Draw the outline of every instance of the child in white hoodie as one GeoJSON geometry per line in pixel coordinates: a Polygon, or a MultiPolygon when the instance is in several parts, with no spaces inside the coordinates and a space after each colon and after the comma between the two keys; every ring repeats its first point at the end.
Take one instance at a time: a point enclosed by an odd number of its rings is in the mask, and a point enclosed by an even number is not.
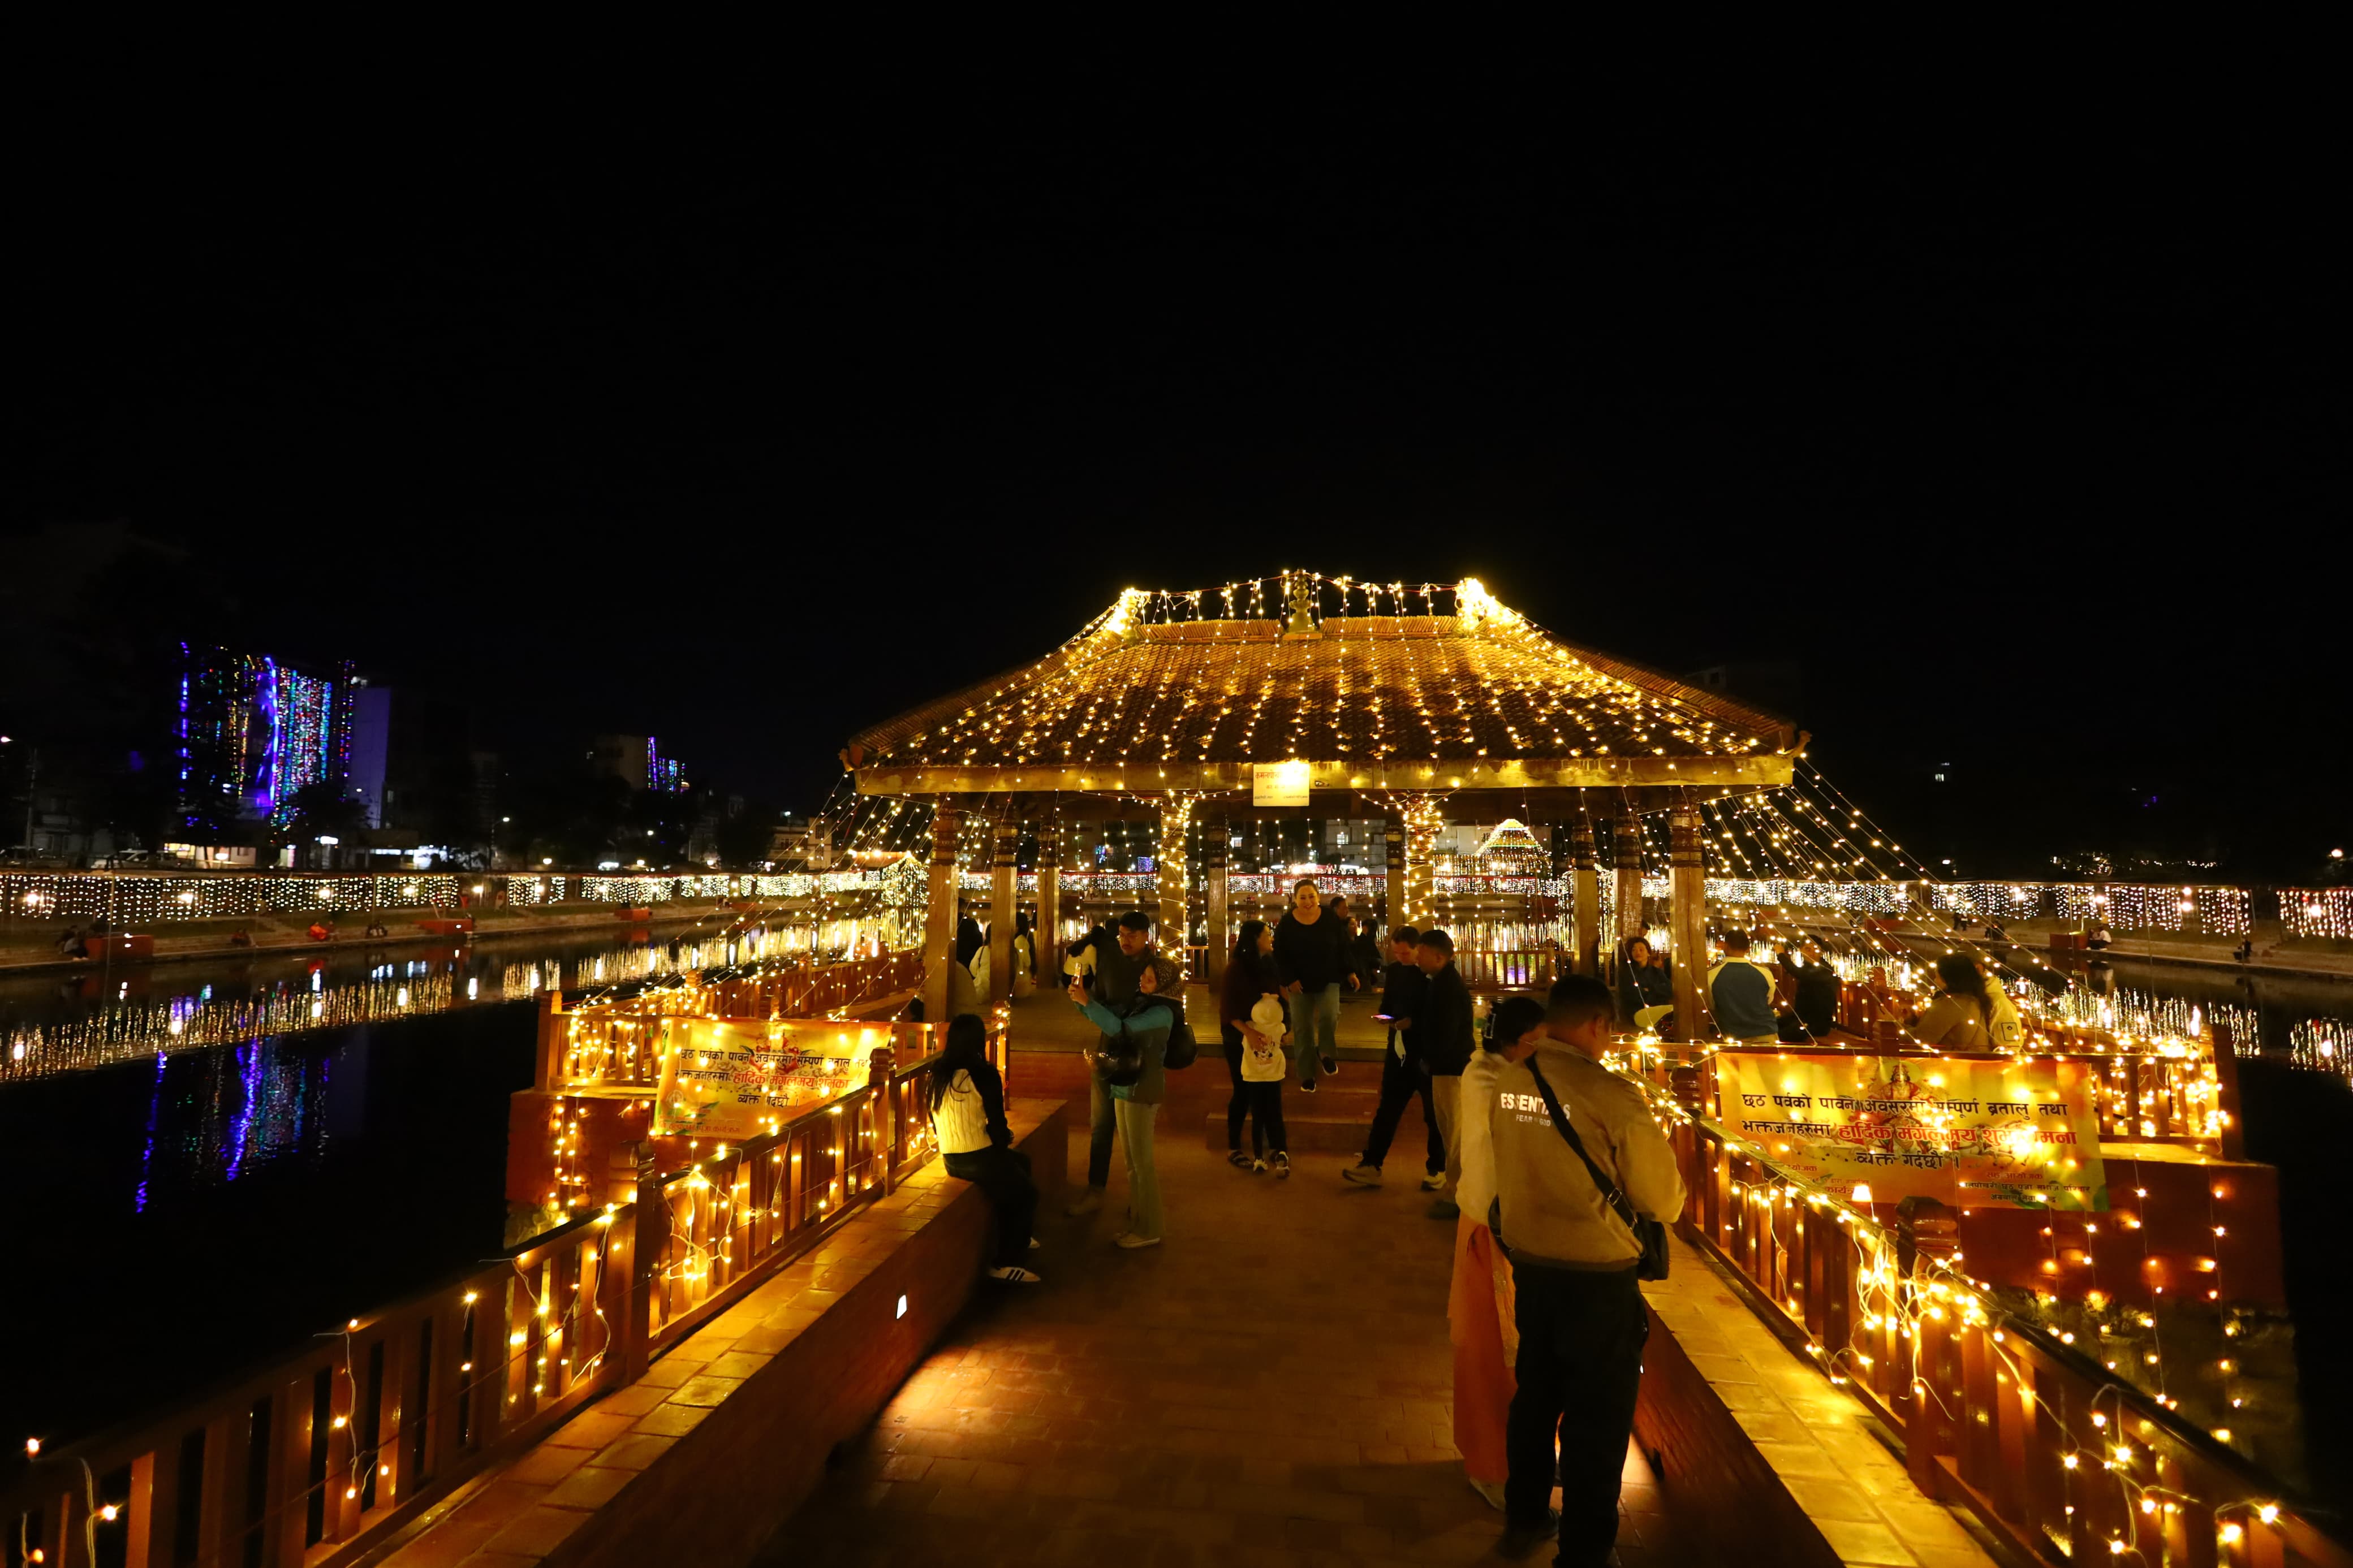
{"type": "Polygon", "coordinates": [[[1263,994],[1250,1011],[1249,1029],[1244,1032],[1241,1077],[1252,1128],[1253,1172],[1263,1173],[1271,1166],[1278,1178],[1287,1178],[1290,1171],[1282,1107],[1282,1089],[1286,1072],[1286,1058],[1282,1047],[1288,1038],[1283,1005],[1279,995],[1263,994]]]}

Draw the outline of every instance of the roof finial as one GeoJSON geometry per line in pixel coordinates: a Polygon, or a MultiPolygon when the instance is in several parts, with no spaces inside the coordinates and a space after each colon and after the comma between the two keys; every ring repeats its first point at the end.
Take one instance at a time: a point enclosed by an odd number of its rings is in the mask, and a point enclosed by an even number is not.
{"type": "Polygon", "coordinates": [[[1311,575],[1303,574],[1285,578],[1289,614],[1289,620],[1282,634],[1284,637],[1318,636],[1319,632],[1316,617],[1316,583],[1311,575]]]}

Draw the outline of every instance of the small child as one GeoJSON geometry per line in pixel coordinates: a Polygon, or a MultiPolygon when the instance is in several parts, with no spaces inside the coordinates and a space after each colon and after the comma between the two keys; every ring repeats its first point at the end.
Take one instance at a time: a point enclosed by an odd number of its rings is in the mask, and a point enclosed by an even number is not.
{"type": "Polygon", "coordinates": [[[1265,1173],[1271,1164],[1279,1179],[1291,1174],[1282,1109],[1282,1090],[1287,1065],[1282,1043],[1288,1037],[1283,1005],[1281,997],[1271,993],[1262,994],[1250,1011],[1250,1030],[1245,1033],[1240,1071],[1251,1122],[1255,1173],[1265,1173]]]}

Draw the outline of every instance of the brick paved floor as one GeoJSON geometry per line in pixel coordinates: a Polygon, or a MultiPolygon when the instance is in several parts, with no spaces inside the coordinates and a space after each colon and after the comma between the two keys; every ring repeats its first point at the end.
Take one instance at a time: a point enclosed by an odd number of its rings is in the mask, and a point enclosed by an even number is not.
{"type": "MultiPolygon", "coordinates": [[[[992,1288],[902,1387],[872,1429],[757,1560],[765,1565],[1039,1563],[1281,1565],[1474,1563],[1489,1557],[1501,1521],[1466,1485],[1451,1437],[1451,1363],[1444,1315],[1452,1226],[1425,1218],[1426,1197],[1408,1180],[1373,1192],[1344,1186],[1336,1156],[1307,1156],[1289,1183],[1239,1173],[1200,1147],[1200,1116],[1226,1089],[1223,1068],[1205,1058],[1204,1070],[1178,1074],[1158,1147],[1169,1226],[1164,1247],[1131,1253],[1112,1247],[1125,1178],[1116,1169],[1106,1211],[1075,1221],[1050,1209],[1037,1261],[1048,1282],[1029,1289],[992,1288]]],[[[1621,1550],[1629,1568],[1698,1563],[1674,1540],[1642,1461],[1630,1453],[1621,1550]]],[[[1073,1173],[1084,1171],[1083,1114],[1071,1152],[1073,1173]]],[[[1061,1093],[1029,1072],[1020,1093],[1061,1093]]]]}

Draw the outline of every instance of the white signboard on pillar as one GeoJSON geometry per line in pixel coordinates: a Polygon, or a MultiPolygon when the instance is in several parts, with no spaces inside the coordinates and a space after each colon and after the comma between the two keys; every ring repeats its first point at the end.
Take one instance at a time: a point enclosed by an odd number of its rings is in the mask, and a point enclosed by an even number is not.
{"type": "Polygon", "coordinates": [[[1261,807],[1306,806],[1310,802],[1310,765],[1304,761],[1288,761],[1280,763],[1253,764],[1253,805],[1261,807]]]}

